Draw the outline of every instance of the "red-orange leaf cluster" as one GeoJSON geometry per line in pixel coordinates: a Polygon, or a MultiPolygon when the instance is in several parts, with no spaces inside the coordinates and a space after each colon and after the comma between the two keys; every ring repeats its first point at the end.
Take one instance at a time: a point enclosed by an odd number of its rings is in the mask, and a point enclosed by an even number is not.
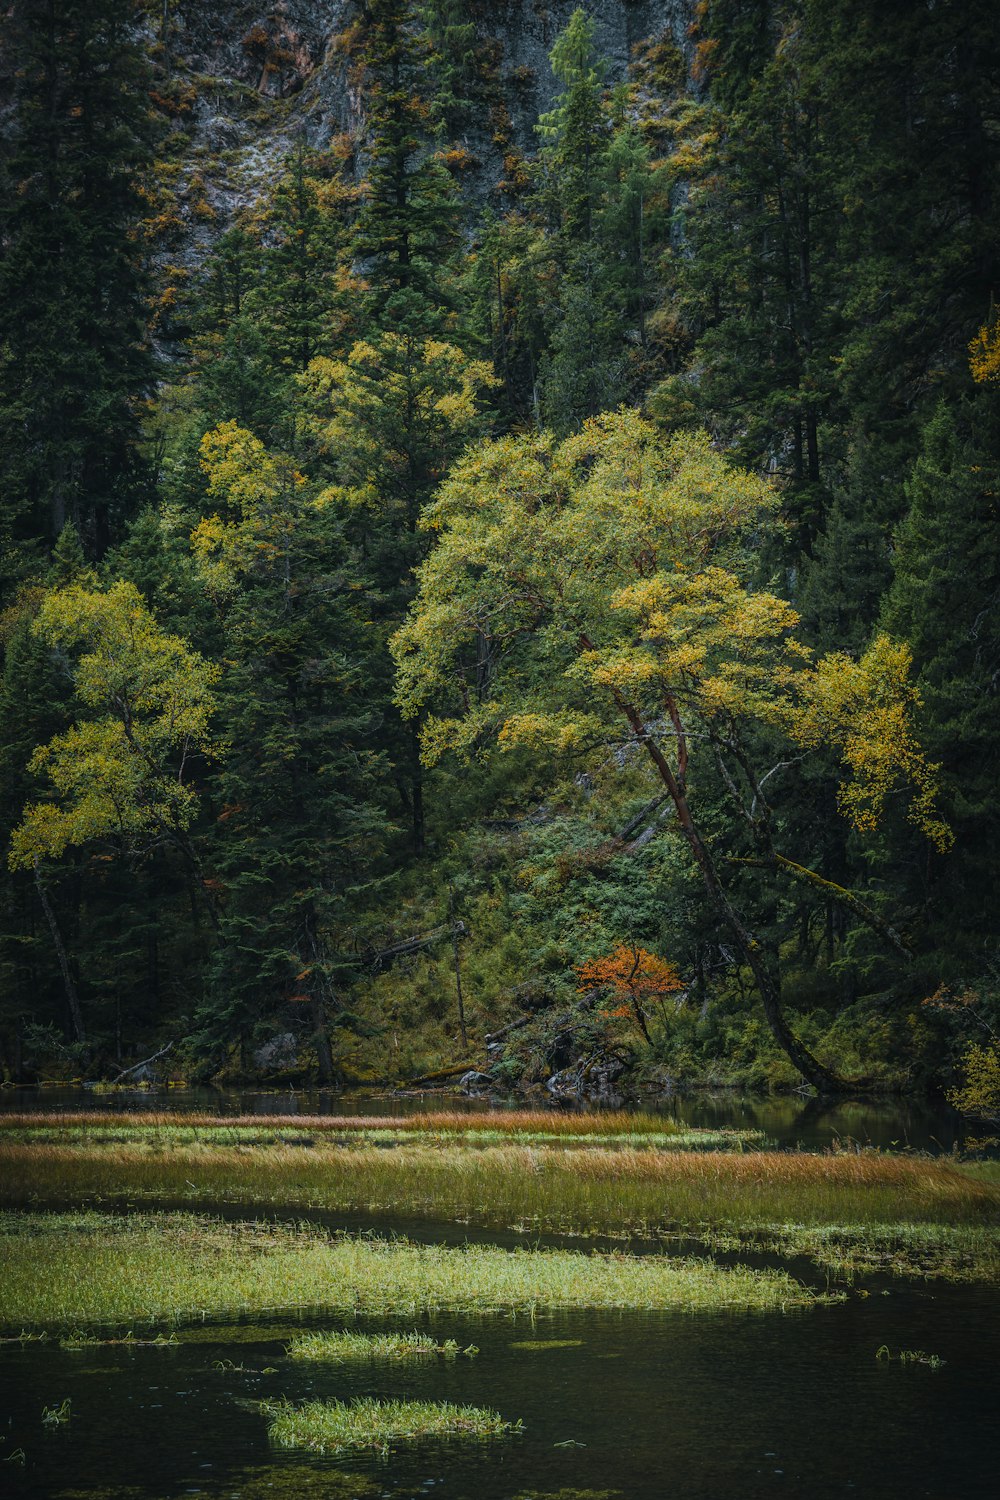
{"type": "Polygon", "coordinates": [[[642,948],[621,944],[610,954],[577,966],[581,992],[594,988],[609,989],[617,995],[637,1001],[654,998],[679,991],[685,987],[674,965],[642,948]]]}

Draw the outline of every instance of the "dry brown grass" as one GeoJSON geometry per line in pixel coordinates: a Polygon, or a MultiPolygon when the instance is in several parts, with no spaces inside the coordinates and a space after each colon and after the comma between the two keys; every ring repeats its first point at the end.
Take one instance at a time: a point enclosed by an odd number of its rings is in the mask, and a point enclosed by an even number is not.
{"type": "Polygon", "coordinates": [[[78,1128],[129,1130],[170,1127],[175,1128],[248,1129],[321,1132],[339,1134],[372,1131],[415,1134],[439,1132],[458,1133],[486,1131],[512,1135],[523,1133],[564,1136],[617,1135],[671,1134],[681,1128],[665,1117],[616,1111],[588,1114],[546,1110],[439,1111],[417,1115],[310,1115],[262,1114],[223,1116],[206,1113],[159,1111],[130,1111],[17,1112],[0,1114],[0,1131],[78,1128]]]}

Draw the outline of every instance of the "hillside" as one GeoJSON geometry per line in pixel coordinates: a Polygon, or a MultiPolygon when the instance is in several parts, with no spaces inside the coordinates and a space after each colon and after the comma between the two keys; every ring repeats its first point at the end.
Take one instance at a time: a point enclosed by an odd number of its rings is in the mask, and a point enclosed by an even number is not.
{"type": "Polygon", "coordinates": [[[946,1088],[987,1114],[997,1086],[998,621],[1000,40],[986,0],[921,7],[843,0],[458,4],[453,0],[291,0],[271,8],[196,0],[14,0],[2,23],[0,285],[8,315],[0,344],[0,827],[0,1055],[7,1078],[128,1076],[147,1057],[158,1077],[388,1083],[470,1076],[468,1087],[592,1096],[713,1082],[841,1090],[946,1088]]]}

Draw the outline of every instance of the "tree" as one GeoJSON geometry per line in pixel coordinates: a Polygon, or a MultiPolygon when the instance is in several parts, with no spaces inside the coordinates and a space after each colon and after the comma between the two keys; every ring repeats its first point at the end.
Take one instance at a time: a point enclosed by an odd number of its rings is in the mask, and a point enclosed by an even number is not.
{"type": "Polygon", "coordinates": [[[160,629],[134,586],[122,580],[103,593],[89,579],[57,589],[43,599],[31,631],[52,656],[55,652],[80,652],[72,672],[74,697],[79,706],[77,721],[35,748],[26,768],[31,776],[49,782],[49,796],[28,802],[10,838],[8,861],[11,870],[30,869],[59,963],[76,1040],[82,1047],[88,1041],[76,975],[45,883],[45,863],[59,860],[67,849],[102,846],[112,857],[128,850],[147,853],[164,844],[179,850],[188,865],[190,877],[200,883],[200,864],[187,833],[197,811],[197,794],[190,783],[189,764],[194,755],[208,751],[217,671],[179,638],[160,629]]]}
{"type": "Polygon", "coordinates": [[[363,7],[365,27],[363,40],[369,137],[366,190],[355,228],[354,251],[364,264],[370,287],[368,319],[383,328],[408,327],[423,334],[444,332],[450,307],[440,270],[457,238],[459,214],[457,195],[450,175],[431,147],[432,115],[424,94],[421,50],[407,0],[369,0],[363,7]]]}
{"type": "Polygon", "coordinates": [[[11,839],[10,864],[14,869],[59,856],[69,847],[97,839],[152,840],[168,838],[194,859],[186,834],[195,814],[198,799],[188,777],[191,757],[211,749],[210,723],[219,671],[179,638],[161,630],[134,585],[120,580],[105,593],[75,584],[46,596],[33,629],[53,649],[81,650],[74,672],[75,694],[88,715],[35,750],[28,769],[50,782],[54,796],[30,803],[11,839]]]}
{"type": "Polygon", "coordinates": [[[351,904],[377,865],[386,823],[377,801],[380,760],[377,747],[368,595],[352,569],[337,506],[323,503],[286,455],[268,450],[253,435],[229,422],[205,435],[201,450],[211,503],[219,508],[196,527],[192,542],[204,586],[216,606],[227,668],[219,689],[219,719],[230,750],[212,780],[215,807],[213,870],[219,886],[221,944],[208,971],[208,995],[198,1020],[200,1050],[213,1060],[236,1040],[242,1048],[284,1015],[294,1031],[306,1017],[324,1084],[335,1078],[328,1028],[344,1019],[343,987],[354,969],[347,936],[351,904]]]}
{"type": "MultiPolygon", "coordinates": [[[[381,644],[400,621],[413,593],[413,569],[427,548],[417,525],[421,508],[462,448],[486,429],[482,398],[496,382],[487,363],[468,359],[456,346],[406,332],[382,333],[355,345],[344,361],[318,359],[312,362],[304,383],[313,401],[315,435],[328,458],[335,482],[322,492],[321,501],[347,514],[349,530],[358,541],[376,596],[373,602],[381,644]]],[[[424,837],[423,782],[414,737],[401,729],[391,707],[391,664],[386,656],[371,663],[389,715],[387,748],[399,767],[399,790],[410,817],[415,852],[422,852],[424,837]]]]}
{"type": "Polygon", "coordinates": [[[942,846],[950,837],[934,811],[935,778],[915,738],[908,651],[881,637],[859,661],[839,652],[815,662],[794,634],[799,619],[787,601],[748,585],[747,541],[770,524],[778,498],[765,482],[727,467],[703,435],[679,436],[666,445],[638,417],[625,411],[588,422],[580,434],[557,445],[548,435],[489,443],[460,462],[423,516],[440,540],[421,570],[417,603],[392,645],[398,666],[398,703],[409,717],[435,707],[424,726],[424,755],[432,763],[449,748],[474,754],[489,742],[575,755],[611,741],[647,756],[675,811],[677,823],[716,916],[752,977],[773,1034],[803,1076],[823,1090],[838,1083],[791,1032],[784,1017],[778,976],[747,912],[735,905],[733,870],[748,865],[832,895],[900,947],[896,931],[854,893],[837,887],[785,853],[758,759],[761,743],[773,738],[794,753],[834,755],[842,767],[841,806],[861,831],[876,827],[889,797],[906,790],[915,824],[942,846]],[[699,804],[706,775],[715,772],[727,791],[732,820],[724,836],[708,834],[699,804]]]}
{"type": "MultiPolygon", "coordinates": [[[[923,935],[954,960],[979,962],[995,931],[994,890],[997,874],[998,823],[996,790],[1000,763],[997,662],[1000,657],[1000,624],[997,617],[1000,541],[998,440],[1000,429],[993,391],[985,390],[955,409],[942,403],[924,430],[920,452],[907,485],[910,512],[896,533],[892,583],[883,602],[883,625],[909,644],[923,701],[923,733],[932,754],[942,764],[942,786],[961,851],[932,872],[934,906],[923,935]]],[[[910,860],[922,887],[927,874],[923,863],[910,860]]],[[[916,897],[927,903],[931,890],[917,888],[916,897]]]]}
{"type": "Polygon", "coordinates": [[[581,993],[595,988],[608,992],[619,1008],[611,1014],[631,1015],[648,1045],[651,1041],[645,1007],[650,1000],[662,1000],[665,995],[680,992],[685,988],[675,967],[645,949],[621,944],[610,954],[577,966],[581,993]]]}
{"type": "Polygon", "coordinates": [[[556,41],[549,56],[554,75],[562,87],[552,110],[541,116],[537,128],[543,143],[539,158],[542,177],[541,197],[547,204],[553,227],[569,242],[587,241],[593,236],[600,183],[600,161],[611,129],[604,103],[604,65],[594,47],[594,22],[578,7],[556,41]]]}
{"type": "Polygon", "coordinates": [[[147,335],[141,241],[135,232],[144,210],[140,184],[152,153],[147,64],[135,34],[135,0],[19,0],[5,12],[3,30],[16,78],[12,138],[3,155],[0,200],[0,300],[18,316],[6,318],[0,340],[0,482],[9,535],[23,542],[53,544],[68,519],[75,523],[91,556],[100,555],[131,507],[142,467],[139,455],[139,406],[154,377],[147,335]]]}

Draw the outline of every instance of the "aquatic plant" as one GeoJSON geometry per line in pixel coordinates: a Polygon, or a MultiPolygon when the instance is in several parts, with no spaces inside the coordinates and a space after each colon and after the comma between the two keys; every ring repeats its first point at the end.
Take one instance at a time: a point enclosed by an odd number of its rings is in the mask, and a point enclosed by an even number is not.
{"type": "Polygon", "coordinates": [[[0,1134],[0,1193],[7,1204],[137,1200],[175,1204],[231,1202],[304,1211],[319,1209],[477,1223],[529,1231],[694,1237],[715,1249],[757,1249],[810,1256],[832,1273],[847,1276],[871,1269],[963,1279],[1000,1279],[1000,1175],[995,1164],[864,1151],[815,1154],[768,1151],[710,1153],[576,1144],[472,1146],[454,1141],[445,1148],[415,1133],[390,1152],[368,1143],[346,1145],[323,1139],[308,1150],[282,1144],[251,1150],[239,1145],[165,1144],[156,1128],[148,1127],[144,1142],[74,1145],[12,1143],[0,1134]]]}
{"type": "Polygon", "coordinates": [[[71,1405],[71,1398],[66,1397],[58,1406],[43,1406],[41,1418],[43,1425],[53,1427],[66,1424],[71,1418],[72,1414],[71,1405]]]}
{"type": "Polygon", "coordinates": [[[331,1453],[354,1449],[372,1449],[387,1452],[391,1444],[429,1438],[486,1439],[500,1437],[520,1427],[520,1423],[507,1422],[495,1410],[422,1401],[384,1401],[366,1398],[350,1402],[311,1402],[299,1407],[286,1403],[263,1407],[268,1416],[269,1437],[277,1446],[331,1453]]]}
{"type": "Polygon", "coordinates": [[[935,1370],[942,1368],[947,1362],[939,1356],[922,1350],[912,1350],[902,1349],[894,1356],[888,1346],[883,1344],[876,1352],[875,1359],[881,1362],[890,1362],[894,1360],[903,1365],[918,1364],[923,1365],[935,1370]]]}
{"type": "Polygon", "coordinates": [[[462,1349],[454,1339],[440,1344],[432,1337],[414,1330],[408,1333],[367,1334],[353,1331],[307,1332],[294,1336],[286,1348],[290,1358],[301,1360],[317,1360],[339,1363],[374,1361],[408,1361],[437,1357],[451,1359],[461,1355],[471,1357],[480,1352],[473,1344],[462,1349]]]}

